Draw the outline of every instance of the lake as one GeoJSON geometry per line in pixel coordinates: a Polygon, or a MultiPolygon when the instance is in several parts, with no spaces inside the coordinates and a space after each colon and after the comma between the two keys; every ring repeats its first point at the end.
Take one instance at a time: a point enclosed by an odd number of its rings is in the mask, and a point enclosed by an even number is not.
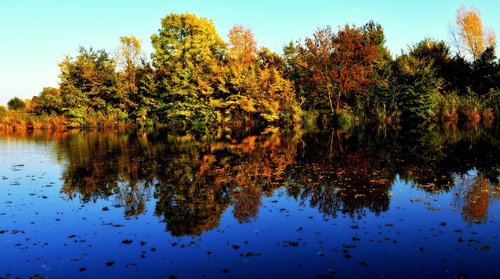
{"type": "Polygon", "coordinates": [[[136,130],[0,133],[0,277],[38,277],[178,278],[500,278],[500,203],[500,129],[496,127],[454,127],[421,126],[413,129],[401,129],[382,127],[360,127],[345,131],[337,130],[281,133],[271,129],[262,134],[250,135],[221,132],[216,135],[177,133],[167,130],[136,130]]]}

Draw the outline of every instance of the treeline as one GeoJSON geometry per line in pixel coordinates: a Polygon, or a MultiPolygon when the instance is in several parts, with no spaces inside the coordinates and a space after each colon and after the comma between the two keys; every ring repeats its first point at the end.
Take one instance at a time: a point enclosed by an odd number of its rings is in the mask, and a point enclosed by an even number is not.
{"type": "Polygon", "coordinates": [[[335,31],[330,27],[320,28],[310,38],[285,45],[282,56],[264,48],[259,48],[250,29],[238,25],[229,30],[229,42],[224,42],[218,34],[212,21],[189,14],[171,14],[162,19],[160,29],[150,37],[154,50],[149,61],[142,53],[140,41],[133,36],[120,37],[121,44],[115,56],[103,50],[80,48],[78,56],[65,58],[60,64],[60,88],[46,88],[37,96],[25,101],[15,98],[8,102],[9,111],[0,107],[0,113],[4,126],[23,125],[34,128],[53,126],[81,127],[111,126],[137,124],[142,126],[162,124],[188,128],[205,127],[229,127],[227,128],[308,125],[316,122],[329,123],[335,122],[348,123],[381,122],[386,123],[444,121],[491,121],[500,116],[500,63],[495,54],[495,34],[483,28],[478,10],[461,8],[457,11],[457,23],[453,37],[457,51],[452,55],[451,47],[443,41],[425,39],[394,58],[385,46],[385,36],[381,25],[371,22],[361,27],[347,25],[335,31]]]}

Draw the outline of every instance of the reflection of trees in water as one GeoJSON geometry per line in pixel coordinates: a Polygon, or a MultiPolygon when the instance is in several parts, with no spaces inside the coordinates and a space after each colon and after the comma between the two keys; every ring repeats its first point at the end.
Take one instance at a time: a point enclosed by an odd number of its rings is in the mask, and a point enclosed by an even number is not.
{"type": "Polygon", "coordinates": [[[148,170],[147,161],[150,161],[154,146],[148,145],[143,136],[132,137],[118,132],[89,132],[78,134],[64,140],[61,145],[67,161],[66,168],[63,173],[64,184],[61,191],[71,198],[79,196],[83,202],[87,202],[102,198],[106,199],[112,196],[116,197],[116,205],[125,207],[125,216],[141,215],[145,210],[145,202],[151,196],[149,188],[155,179],[148,170]]]}
{"type": "Polygon", "coordinates": [[[316,207],[326,215],[335,216],[340,212],[352,216],[362,217],[369,210],[376,213],[388,210],[389,206],[389,197],[388,192],[396,175],[387,167],[388,157],[379,157],[371,153],[367,145],[360,145],[360,140],[351,134],[337,131],[304,138],[305,144],[304,149],[300,151],[299,162],[291,172],[294,181],[289,188],[289,194],[304,202],[309,201],[311,206],[316,207]]]}
{"type": "Polygon", "coordinates": [[[317,208],[326,215],[336,216],[340,213],[360,218],[370,211],[377,214],[389,209],[391,186],[397,174],[425,191],[432,192],[448,191],[454,186],[456,177],[465,174],[472,168],[477,168],[478,176],[489,181],[488,200],[484,196],[482,182],[457,196],[463,201],[463,215],[476,221],[487,214],[487,207],[499,196],[491,191],[494,184],[498,189],[499,159],[494,156],[500,153],[498,130],[491,133],[480,130],[463,131],[444,128],[426,127],[408,131],[383,129],[370,130],[332,131],[293,137],[276,134],[220,139],[168,134],[164,131],[123,133],[117,132],[88,132],[60,138],[57,152],[68,161],[63,174],[64,184],[62,191],[70,198],[78,197],[84,202],[100,199],[114,198],[115,204],[124,207],[126,216],[137,216],[145,211],[146,201],[153,196],[157,199],[155,211],[166,223],[167,230],[174,235],[197,235],[217,227],[222,214],[232,205],[234,217],[241,222],[251,222],[258,214],[262,196],[271,196],[276,188],[285,185],[290,195],[317,208]]]}
{"type": "MultiPolygon", "coordinates": [[[[357,130],[346,132],[335,132],[304,136],[305,148],[300,149],[297,165],[291,171],[294,181],[289,188],[290,194],[315,207],[327,215],[336,216],[339,212],[355,217],[362,217],[368,209],[376,214],[389,209],[389,192],[396,175],[425,191],[432,193],[447,191],[454,187],[456,174],[466,174],[471,168],[477,168],[479,177],[488,177],[490,185],[498,183],[500,160],[495,154],[500,154],[500,141],[497,136],[498,130],[493,131],[475,128],[461,130],[445,128],[440,130],[435,126],[424,126],[408,130],[357,130]]],[[[463,208],[465,217],[474,205],[486,204],[476,201],[463,208]]],[[[489,200],[499,198],[490,190],[487,195],[489,200]]],[[[468,199],[474,195],[478,201],[481,196],[468,194],[460,197],[468,199]]]]}
{"type": "Polygon", "coordinates": [[[271,194],[282,183],[286,167],[294,162],[298,138],[286,137],[276,134],[246,137],[239,141],[228,141],[197,139],[191,135],[177,136],[168,135],[158,132],[151,134],[136,134],[102,133],[80,133],[62,144],[68,163],[63,174],[64,184],[62,192],[67,194],[69,198],[79,196],[84,203],[101,198],[115,197],[117,205],[124,205],[126,217],[144,213],[146,200],[150,197],[152,188],[157,201],[155,213],[163,217],[169,231],[174,235],[197,235],[203,232],[217,227],[220,218],[230,205],[234,205],[234,216],[241,222],[248,222],[257,216],[262,196],[271,194]]]}
{"type": "Polygon", "coordinates": [[[454,192],[455,196],[455,206],[461,211],[463,219],[467,222],[468,225],[484,223],[487,221],[489,207],[500,198],[500,184],[497,179],[496,183],[482,176],[477,175],[473,176],[468,176],[459,178],[454,192]]]}
{"type": "Polygon", "coordinates": [[[247,222],[257,216],[261,200],[261,196],[266,193],[270,194],[280,185],[287,166],[293,163],[295,152],[296,140],[289,138],[282,140],[282,136],[276,134],[262,137],[251,136],[237,142],[229,142],[219,141],[208,143],[193,142],[189,145],[177,145],[178,150],[169,160],[171,165],[160,179],[163,183],[157,190],[158,203],[156,209],[156,215],[163,215],[167,225],[167,229],[174,235],[197,235],[205,231],[217,227],[221,215],[230,205],[234,203],[234,216],[241,222],[247,222]]]}

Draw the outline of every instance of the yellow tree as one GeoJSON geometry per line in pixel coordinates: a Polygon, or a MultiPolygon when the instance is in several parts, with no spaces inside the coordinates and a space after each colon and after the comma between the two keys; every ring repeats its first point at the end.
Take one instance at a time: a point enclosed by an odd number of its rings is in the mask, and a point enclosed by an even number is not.
{"type": "Polygon", "coordinates": [[[120,47],[116,59],[119,67],[124,78],[125,87],[129,94],[133,94],[137,92],[137,71],[140,66],[141,42],[135,36],[132,35],[128,36],[124,36],[120,37],[121,46],[120,47]]]}
{"type": "Polygon", "coordinates": [[[467,54],[475,60],[479,58],[481,54],[486,48],[490,47],[494,48],[496,44],[496,37],[494,31],[491,27],[484,27],[482,21],[480,12],[478,8],[473,6],[469,10],[462,4],[456,12],[456,18],[455,20],[456,26],[451,26],[450,31],[453,43],[459,55],[467,54]]]}
{"type": "Polygon", "coordinates": [[[228,36],[229,40],[228,57],[229,63],[233,65],[236,64],[237,66],[250,67],[256,59],[258,50],[257,48],[257,44],[252,33],[251,29],[245,27],[241,25],[235,25],[229,32],[228,36]]]}

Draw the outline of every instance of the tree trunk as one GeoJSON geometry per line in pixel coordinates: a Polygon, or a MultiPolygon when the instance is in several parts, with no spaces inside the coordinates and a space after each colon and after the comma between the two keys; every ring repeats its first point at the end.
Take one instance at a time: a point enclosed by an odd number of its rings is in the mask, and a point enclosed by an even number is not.
{"type": "Polygon", "coordinates": [[[332,99],[332,92],[333,94],[332,90],[328,89],[328,97],[330,108],[332,113],[334,113],[334,111],[332,99]]]}
{"type": "Polygon", "coordinates": [[[336,101],[335,115],[338,115],[339,108],[341,95],[341,90],[338,90],[336,101]]]}

